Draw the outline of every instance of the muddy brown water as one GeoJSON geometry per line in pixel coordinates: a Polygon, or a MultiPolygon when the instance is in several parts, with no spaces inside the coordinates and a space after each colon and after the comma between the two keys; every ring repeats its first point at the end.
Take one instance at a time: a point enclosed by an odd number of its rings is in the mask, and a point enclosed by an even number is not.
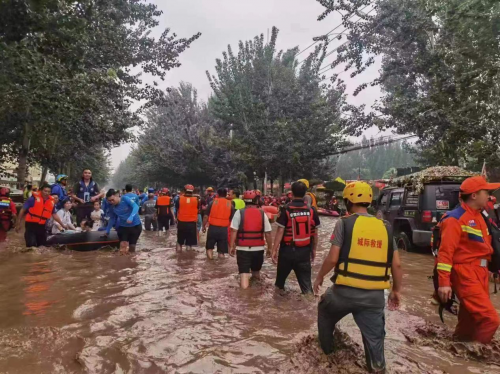
{"type": "MultiPolygon", "coordinates": [[[[349,348],[333,358],[326,358],[319,350],[316,340],[316,298],[301,296],[294,275],[289,276],[287,292],[276,292],[273,286],[276,267],[267,259],[263,269],[264,279],[244,292],[239,289],[236,262],[234,258],[207,261],[202,248],[192,252],[175,253],[175,228],[169,240],[148,231],[142,234],[136,255],[120,256],[110,250],[85,253],[47,249],[24,252],[21,235],[10,233],[9,242],[0,246],[0,373],[321,373],[365,373],[360,334],[351,318],[346,318],[340,324],[349,348]]],[[[451,314],[445,316],[447,327],[441,324],[435,308],[430,302],[433,282],[427,278],[431,273],[433,261],[429,255],[404,253],[402,257],[404,269],[404,298],[401,311],[386,311],[386,357],[389,373],[500,373],[500,352],[495,347],[487,352],[476,345],[456,345],[448,336],[456,320],[451,314]]],[[[329,247],[328,241],[336,220],[323,217],[320,233],[320,249],[314,267],[314,277],[329,247]]],[[[500,310],[500,295],[491,294],[494,304],[500,310]]],[[[324,288],[331,285],[326,278],[324,288]]]]}

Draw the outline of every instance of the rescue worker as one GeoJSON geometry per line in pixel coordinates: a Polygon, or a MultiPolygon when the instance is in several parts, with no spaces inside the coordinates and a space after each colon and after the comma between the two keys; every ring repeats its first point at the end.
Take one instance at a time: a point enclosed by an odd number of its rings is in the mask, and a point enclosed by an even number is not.
{"type": "Polygon", "coordinates": [[[499,316],[489,298],[489,278],[488,263],[491,259],[493,251],[490,234],[481,212],[486,207],[490,191],[500,188],[500,183],[490,184],[481,176],[465,179],[460,188],[462,204],[447,214],[440,223],[441,229],[441,239],[437,259],[438,284],[439,282],[438,295],[444,304],[451,298],[453,290],[460,302],[457,324],[454,335],[457,340],[468,341],[477,341],[485,344],[491,341],[500,323],[499,316]]]}
{"type": "Polygon", "coordinates": [[[157,210],[154,192],[150,192],[148,195],[148,200],[142,204],[142,208],[144,213],[145,219],[144,224],[145,222],[145,227],[146,231],[151,231],[151,227],[153,231],[157,231],[158,228],[157,223],[158,223],[157,218],[157,210]]]}
{"type": "Polygon", "coordinates": [[[73,198],[78,204],[76,208],[76,212],[77,226],[80,226],[81,222],[84,218],[90,219],[90,214],[93,209],[93,203],[99,200],[105,196],[104,191],[102,193],[97,183],[93,181],[92,177],[92,173],[90,169],[84,169],[82,173],[82,177],[80,181],[74,185],[73,192],[73,198]]]}
{"type": "Polygon", "coordinates": [[[3,186],[0,189],[0,243],[5,241],[7,236],[7,232],[13,227],[13,222],[15,221],[17,213],[16,205],[10,197],[10,188],[3,186]]]}
{"type": "Polygon", "coordinates": [[[177,238],[176,251],[182,251],[182,246],[185,245],[187,250],[191,250],[193,246],[197,245],[197,226],[198,216],[200,209],[200,205],[198,197],[193,196],[194,186],[189,184],[184,187],[185,193],[178,198],[177,202],[175,202],[177,226],[177,238]]]}
{"type": "Polygon", "coordinates": [[[125,187],[125,193],[126,194],[122,195],[127,197],[139,206],[140,206],[140,201],[139,196],[137,193],[133,192],[133,187],[131,184],[127,184],[125,187]]]}
{"type": "Polygon", "coordinates": [[[66,199],[67,195],[68,195],[66,189],[67,183],[67,179],[68,179],[67,175],[62,174],[58,174],[56,178],[56,183],[51,186],[51,195],[55,195],[55,193],[58,197],[58,202],[56,205],[56,209],[58,210],[63,208],[63,203],[66,199]]]}
{"type": "Polygon", "coordinates": [[[110,205],[108,209],[109,217],[109,221],[106,230],[106,235],[107,237],[118,220],[118,226],[116,230],[120,241],[120,254],[124,255],[129,252],[135,252],[137,242],[142,232],[142,224],[138,213],[139,211],[139,205],[126,196],[122,196],[120,197],[114,189],[109,189],[105,197],[110,205]]]}
{"type": "Polygon", "coordinates": [[[244,200],[240,199],[240,191],[237,189],[232,189],[229,191],[228,198],[228,199],[232,201],[234,206],[236,210],[240,210],[245,208],[245,204],[244,200]]]}
{"type": "Polygon", "coordinates": [[[343,195],[346,206],[351,215],[343,218],[336,224],[331,241],[332,246],[325,259],[314,283],[314,293],[318,294],[324,278],[335,267],[335,274],[332,280],[334,285],[325,291],[318,306],[318,329],[320,345],[326,355],[334,351],[334,334],[336,323],[351,313],[362,334],[367,367],[370,372],[385,373],[384,340],[385,336],[384,289],[389,289],[391,270],[393,277],[393,287],[388,300],[390,310],[399,308],[402,276],[399,254],[396,247],[390,226],[382,220],[368,214],[367,209],[372,202],[373,190],[366,182],[352,182],[345,187],[343,195]]]}
{"type": "Polygon", "coordinates": [[[240,210],[236,210],[231,223],[230,254],[233,257],[236,253],[238,267],[240,276],[240,286],[243,290],[249,287],[250,277],[256,279],[260,279],[260,273],[264,260],[264,255],[265,245],[267,241],[267,252],[269,257],[271,253],[272,247],[271,225],[267,216],[257,205],[257,196],[255,191],[246,191],[243,196],[246,207],[240,210]]]}
{"type": "Polygon", "coordinates": [[[316,209],[318,208],[317,204],[317,200],[316,195],[309,191],[310,188],[310,185],[308,180],[306,179],[300,179],[297,181],[304,183],[306,186],[308,190],[307,194],[306,192],[305,200],[309,208],[313,207],[316,209]]]}
{"type": "Polygon", "coordinates": [[[169,192],[168,188],[163,188],[160,192],[160,194],[156,201],[156,213],[158,224],[158,231],[159,235],[165,229],[168,239],[169,233],[170,223],[172,219],[172,210],[171,212],[172,205],[172,201],[170,195],[169,197],[169,192]]]}
{"type": "Polygon", "coordinates": [[[227,199],[227,191],[224,187],[217,190],[217,196],[207,208],[206,214],[203,220],[203,234],[207,231],[206,227],[209,222],[209,226],[206,243],[207,259],[213,259],[213,251],[217,245],[218,258],[224,258],[229,251],[228,245],[228,230],[235,211],[230,200],[227,199]]]}
{"type": "Polygon", "coordinates": [[[20,231],[23,217],[26,216],[25,223],[25,241],[27,247],[37,247],[45,245],[47,234],[45,228],[46,222],[52,217],[62,228],[66,229],[67,227],[56,213],[55,203],[53,197],[50,195],[51,191],[51,185],[45,184],[40,189],[40,191],[33,192],[31,197],[26,201],[19,215],[16,225],[16,232],[20,231]]]}
{"type": "Polygon", "coordinates": [[[311,262],[314,261],[318,242],[317,237],[317,229],[320,224],[319,217],[315,208],[309,208],[304,200],[307,189],[305,184],[301,182],[295,182],[292,186],[293,201],[284,207],[280,208],[276,222],[278,227],[274,240],[272,256],[273,261],[277,266],[277,273],[275,286],[280,289],[284,289],[285,283],[288,276],[292,270],[294,271],[303,294],[312,293],[311,274],[311,262]]]}

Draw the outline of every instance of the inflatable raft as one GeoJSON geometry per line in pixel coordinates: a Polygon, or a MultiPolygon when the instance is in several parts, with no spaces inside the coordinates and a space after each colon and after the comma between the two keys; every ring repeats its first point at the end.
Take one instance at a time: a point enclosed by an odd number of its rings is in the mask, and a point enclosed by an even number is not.
{"type": "Polygon", "coordinates": [[[275,221],[277,217],[279,208],[274,206],[263,206],[262,209],[268,217],[270,222],[272,223],[275,222],[275,221]]]}
{"type": "Polygon", "coordinates": [[[103,237],[105,232],[101,231],[94,231],[92,232],[84,232],[68,234],[61,234],[50,236],[47,240],[47,244],[51,246],[65,246],[69,249],[77,251],[94,251],[104,247],[119,248],[119,240],[116,231],[112,231],[108,237],[103,237]]]}
{"type": "Polygon", "coordinates": [[[326,216],[339,217],[340,215],[337,211],[325,209],[323,208],[318,208],[317,210],[318,214],[322,216],[326,216]]]}

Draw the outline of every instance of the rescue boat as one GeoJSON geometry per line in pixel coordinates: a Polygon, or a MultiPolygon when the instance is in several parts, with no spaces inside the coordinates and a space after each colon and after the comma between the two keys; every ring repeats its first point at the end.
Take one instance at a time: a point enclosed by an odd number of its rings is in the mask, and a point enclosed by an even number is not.
{"type": "Polygon", "coordinates": [[[104,231],[93,231],[91,232],[83,232],[68,234],[59,234],[48,237],[47,242],[48,246],[64,246],[72,250],[85,252],[98,250],[104,247],[119,248],[119,240],[116,231],[112,231],[107,237],[104,237],[104,231]]]}

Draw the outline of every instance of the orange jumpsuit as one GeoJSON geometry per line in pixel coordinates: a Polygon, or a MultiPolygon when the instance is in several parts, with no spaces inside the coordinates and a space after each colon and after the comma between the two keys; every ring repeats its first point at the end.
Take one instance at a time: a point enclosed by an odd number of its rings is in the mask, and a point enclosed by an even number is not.
{"type": "Polygon", "coordinates": [[[462,340],[472,340],[488,344],[492,339],[500,323],[499,317],[489,297],[489,272],[487,266],[493,252],[490,234],[483,217],[480,212],[472,209],[464,203],[461,206],[448,213],[446,218],[441,222],[441,243],[438,254],[437,265],[440,287],[451,286],[460,300],[460,306],[455,334],[456,337],[462,340]]]}

